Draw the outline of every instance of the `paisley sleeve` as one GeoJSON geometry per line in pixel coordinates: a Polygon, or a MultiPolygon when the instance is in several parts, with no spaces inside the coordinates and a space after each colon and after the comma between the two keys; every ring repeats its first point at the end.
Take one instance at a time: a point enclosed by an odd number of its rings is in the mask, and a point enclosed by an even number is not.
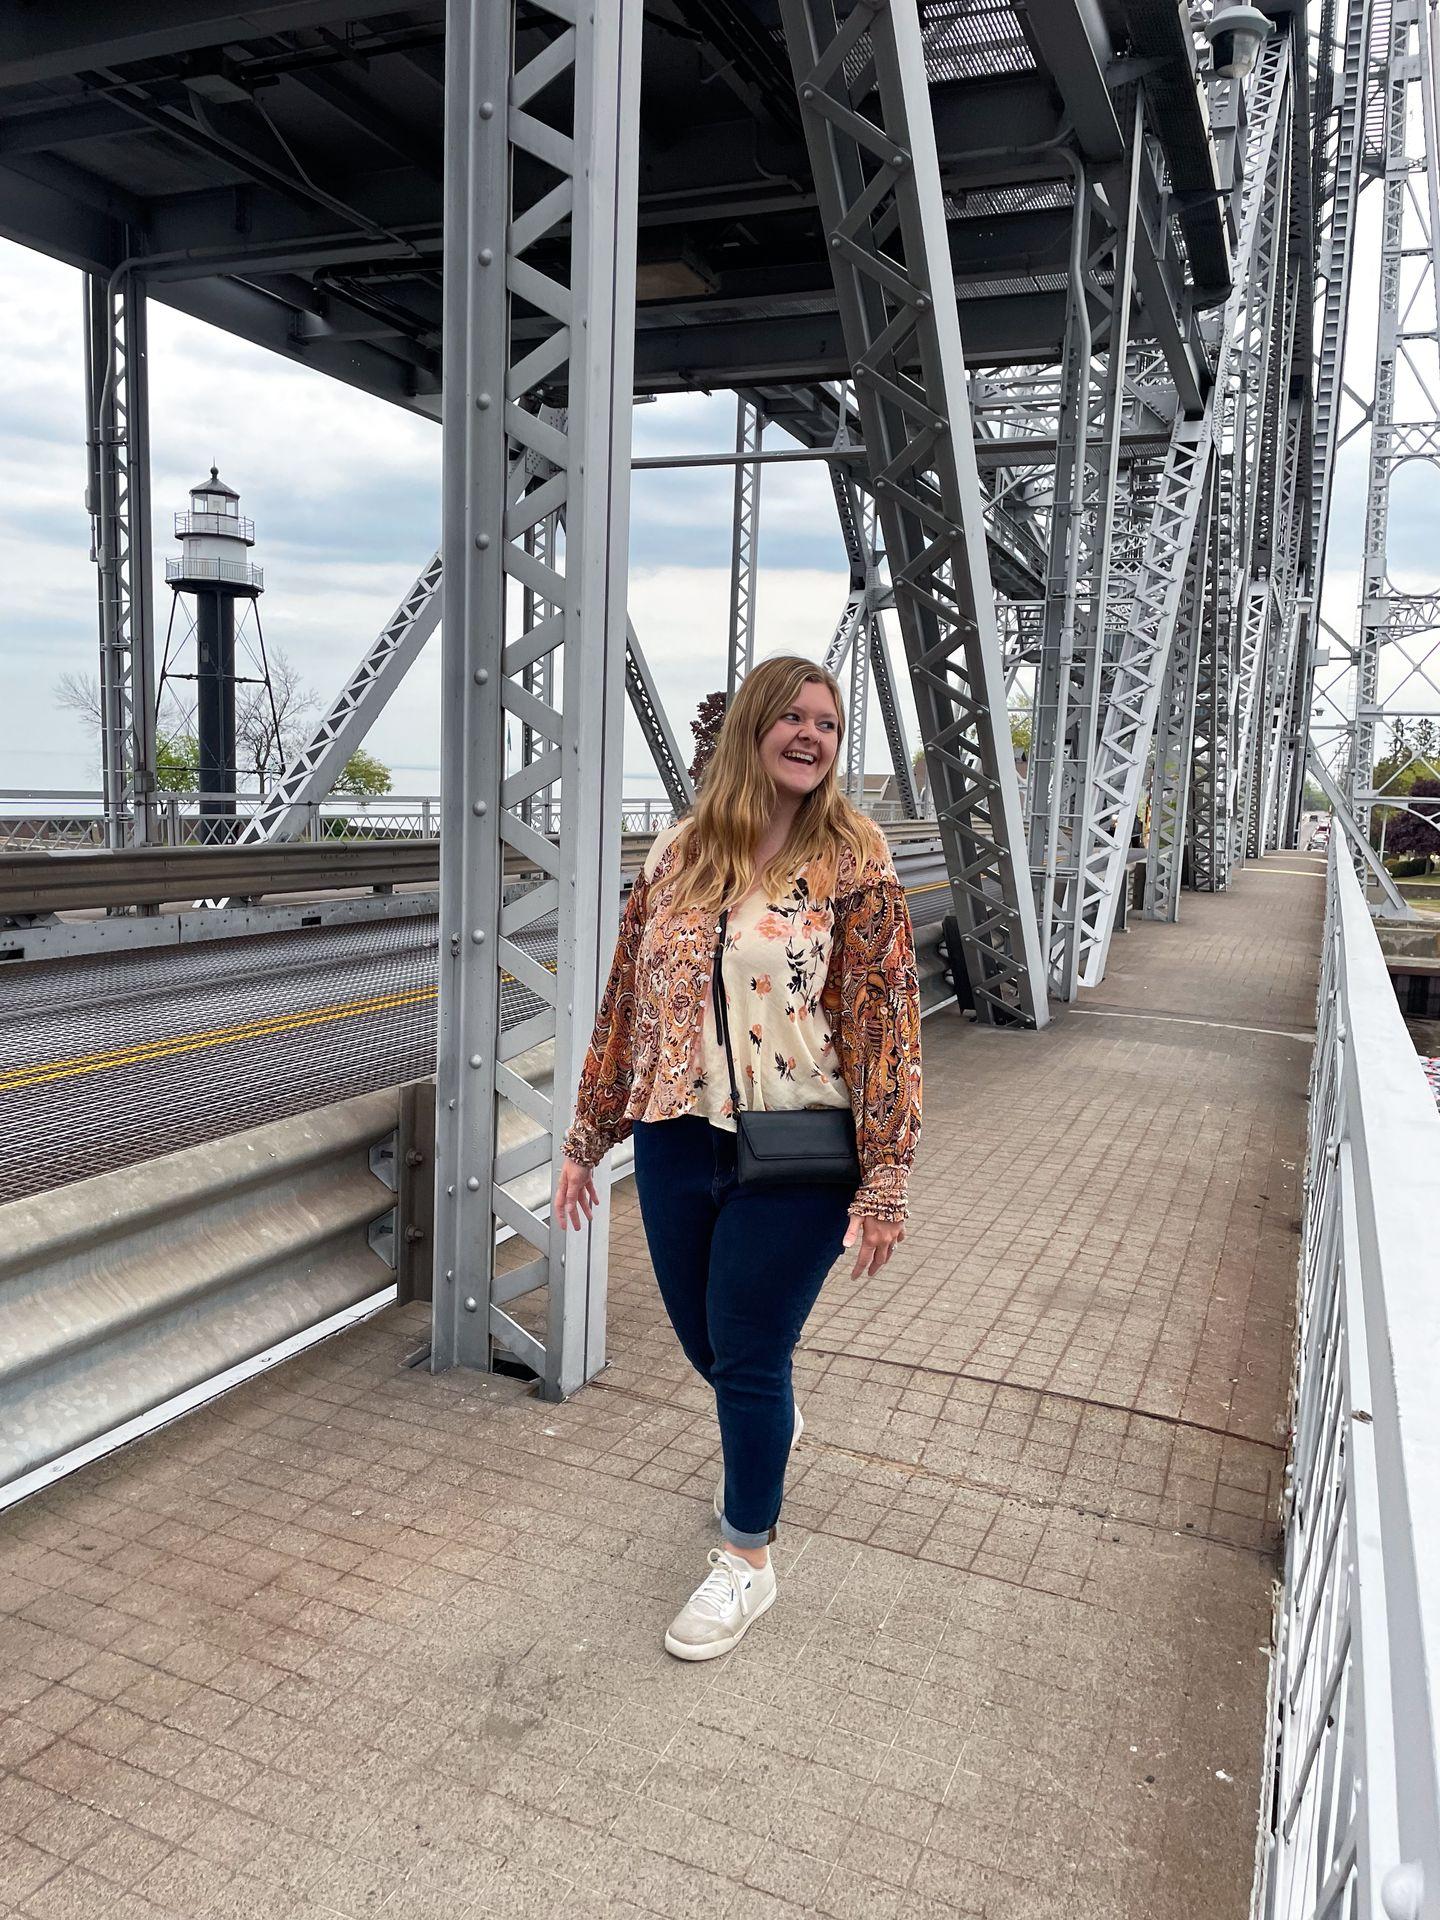
{"type": "Polygon", "coordinates": [[[632,1124],[624,1117],[632,1085],[636,1004],[636,965],[648,907],[650,880],[643,870],[635,879],[623,911],[611,971],[600,1002],[591,1040],[578,1085],[572,1123],[562,1142],[564,1155],[587,1167],[594,1167],[609,1149],[630,1134],[632,1124]]]}
{"type": "Polygon", "coordinates": [[[862,1181],[849,1208],[850,1214],[897,1222],[907,1217],[906,1187],[920,1137],[922,1084],[919,991],[912,925],[904,891],[887,858],[881,870],[868,866],[861,885],[834,900],[834,936],[825,998],[832,1008],[841,1067],[854,1109],[862,1181]]]}

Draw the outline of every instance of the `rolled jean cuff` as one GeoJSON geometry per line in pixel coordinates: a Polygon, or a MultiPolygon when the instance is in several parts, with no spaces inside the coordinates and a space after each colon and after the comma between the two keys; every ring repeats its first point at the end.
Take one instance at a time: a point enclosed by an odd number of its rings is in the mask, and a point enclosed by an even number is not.
{"type": "Polygon", "coordinates": [[[776,1527],[772,1526],[760,1532],[745,1532],[735,1528],[722,1515],[721,1528],[723,1539],[737,1546],[752,1550],[767,1546],[775,1539],[776,1527]]]}

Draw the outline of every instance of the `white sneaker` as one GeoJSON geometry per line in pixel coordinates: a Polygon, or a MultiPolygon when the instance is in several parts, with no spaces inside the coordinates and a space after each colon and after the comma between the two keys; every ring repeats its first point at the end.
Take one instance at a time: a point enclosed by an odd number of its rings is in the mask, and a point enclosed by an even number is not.
{"type": "MultiPolygon", "coordinates": [[[[794,1412],[794,1423],[790,1448],[790,1456],[794,1453],[804,1429],[803,1416],[797,1402],[794,1412]]],[[[713,1512],[717,1520],[723,1519],[724,1511],[724,1494],[725,1486],[723,1470],[713,1500],[713,1512]]]]}
{"type": "Polygon", "coordinates": [[[777,1585],[772,1563],[757,1569],[738,1556],[713,1548],[707,1556],[711,1571],[670,1624],[663,1641],[667,1651],[679,1659],[696,1662],[720,1656],[735,1647],[751,1624],[775,1602],[777,1585]]]}

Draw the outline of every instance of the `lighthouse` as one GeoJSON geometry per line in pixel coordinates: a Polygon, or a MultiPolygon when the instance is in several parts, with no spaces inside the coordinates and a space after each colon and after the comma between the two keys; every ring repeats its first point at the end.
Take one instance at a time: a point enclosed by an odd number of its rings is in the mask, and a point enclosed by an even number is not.
{"type": "Polygon", "coordinates": [[[236,786],[235,640],[236,600],[256,601],[263,590],[263,570],[248,557],[254,542],[253,522],[239,515],[239,494],[221,480],[213,464],[208,479],[190,490],[190,509],[175,515],[175,532],[181,544],[181,558],[166,562],[166,579],[176,594],[194,595],[197,650],[197,704],[198,768],[203,839],[213,841],[231,838],[236,786]]]}

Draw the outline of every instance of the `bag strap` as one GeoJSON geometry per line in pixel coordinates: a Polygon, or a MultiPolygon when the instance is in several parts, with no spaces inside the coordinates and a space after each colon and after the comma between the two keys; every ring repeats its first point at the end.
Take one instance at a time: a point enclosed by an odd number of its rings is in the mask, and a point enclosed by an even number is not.
{"type": "Polygon", "coordinates": [[[712,971],[712,991],[717,1031],[724,1049],[727,1065],[732,1103],[732,1112],[737,1114],[742,1111],[732,1050],[721,963],[729,911],[727,907],[721,911],[712,971]]]}

